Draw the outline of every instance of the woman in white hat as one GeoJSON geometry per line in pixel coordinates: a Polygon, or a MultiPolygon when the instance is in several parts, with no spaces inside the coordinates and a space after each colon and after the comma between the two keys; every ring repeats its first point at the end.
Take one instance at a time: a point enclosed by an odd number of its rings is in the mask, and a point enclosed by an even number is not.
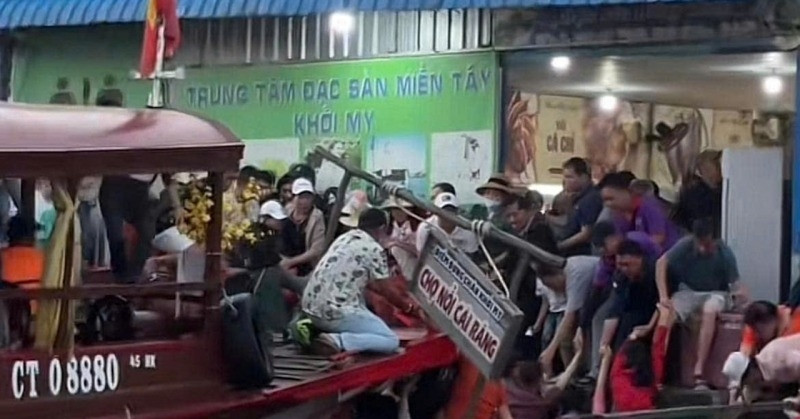
{"type": "Polygon", "coordinates": [[[419,257],[416,246],[417,237],[416,232],[418,225],[413,218],[409,216],[408,212],[412,212],[414,208],[410,203],[392,196],[386,202],[382,208],[390,213],[392,219],[390,234],[390,240],[387,246],[395,259],[398,263],[404,277],[408,280],[412,280],[414,271],[419,257]]]}

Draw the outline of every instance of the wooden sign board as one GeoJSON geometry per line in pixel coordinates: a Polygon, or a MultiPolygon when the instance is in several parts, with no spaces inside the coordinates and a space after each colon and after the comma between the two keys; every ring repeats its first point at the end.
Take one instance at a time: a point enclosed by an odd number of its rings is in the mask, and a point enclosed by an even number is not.
{"type": "Polygon", "coordinates": [[[450,246],[442,233],[433,229],[429,235],[414,275],[413,292],[422,307],[438,328],[450,337],[462,353],[466,355],[485,376],[491,379],[501,376],[513,349],[515,339],[522,321],[523,313],[509,300],[463,252],[450,246]]]}

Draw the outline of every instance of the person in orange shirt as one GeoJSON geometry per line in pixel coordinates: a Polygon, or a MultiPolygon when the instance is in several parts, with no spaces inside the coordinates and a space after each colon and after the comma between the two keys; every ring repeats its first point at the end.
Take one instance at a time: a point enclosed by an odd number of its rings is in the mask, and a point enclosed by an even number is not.
{"type": "MultiPolygon", "coordinates": [[[[443,412],[444,419],[462,419],[467,418],[471,403],[471,399],[479,382],[480,372],[469,360],[462,356],[459,362],[459,373],[452,390],[452,394],[443,412]]],[[[480,399],[475,405],[475,412],[472,419],[513,419],[509,408],[506,390],[502,382],[495,380],[487,380],[480,399]]]]}
{"type": "Polygon", "coordinates": [[[783,305],[776,305],[767,301],[757,301],[749,304],[744,313],[744,326],[740,352],[749,357],[756,355],[763,347],[775,338],[792,335],[800,333],[800,310],[794,310],[790,307],[783,305]]]}
{"type": "Polygon", "coordinates": [[[9,246],[0,252],[0,271],[2,275],[2,280],[10,283],[19,285],[26,288],[38,288],[43,274],[45,262],[45,254],[35,246],[36,222],[28,217],[19,215],[14,217],[9,221],[8,228],[9,246]]]}

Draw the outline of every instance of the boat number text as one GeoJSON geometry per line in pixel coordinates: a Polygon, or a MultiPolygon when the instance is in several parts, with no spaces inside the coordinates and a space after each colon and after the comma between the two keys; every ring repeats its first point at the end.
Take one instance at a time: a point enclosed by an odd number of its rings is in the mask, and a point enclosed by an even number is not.
{"type": "Polygon", "coordinates": [[[120,380],[120,364],[115,354],[98,354],[93,356],[84,355],[78,358],[65,359],[55,358],[50,361],[46,371],[43,371],[38,360],[21,360],[14,362],[12,367],[11,388],[15,399],[20,400],[24,398],[34,399],[39,397],[43,389],[39,385],[40,376],[47,374],[47,390],[51,396],[58,396],[64,393],[72,395],[98,393],[117,390],[120,380]]]}

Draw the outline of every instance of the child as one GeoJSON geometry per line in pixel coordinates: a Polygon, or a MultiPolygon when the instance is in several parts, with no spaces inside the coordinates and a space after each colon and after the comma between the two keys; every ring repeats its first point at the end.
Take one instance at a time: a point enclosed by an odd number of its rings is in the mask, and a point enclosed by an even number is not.
{"type": "MultiPolygon", "coordinates": [[[[547,347],[554,337],[559,323],[563,319],[566,308],[566,295],[563,293],[559,293],[545,286],[541,280],[537,278],[536,283],[536,295],[542,298],[542,301],[538,317],[533,327],[533,333],[536,334],[542,332],[541,338],[542,346],[547,347]]],[[[568,349],[562,347],[561,354],[563,365],[567,365],[569,361],[568,349]]]]}
{"type": "Polygon", "coordinates": [[[625,412],[654,409],[659,385],[663,379],[664,362],[668,341],[668,335],[675,318],[674,312],[664,305],[658,304],[658,324],[653,337],[652,344],[643,341],[636,335],[632,335],[630,340],[624,343],[612,361],[612,352],[607,346],[604,350],[602,364],[594,399],[593,413],[601,414],[606,412],[605,399],[606,395],[605,388],[608,379],[610,382],[614,412],[625,412]]]}

